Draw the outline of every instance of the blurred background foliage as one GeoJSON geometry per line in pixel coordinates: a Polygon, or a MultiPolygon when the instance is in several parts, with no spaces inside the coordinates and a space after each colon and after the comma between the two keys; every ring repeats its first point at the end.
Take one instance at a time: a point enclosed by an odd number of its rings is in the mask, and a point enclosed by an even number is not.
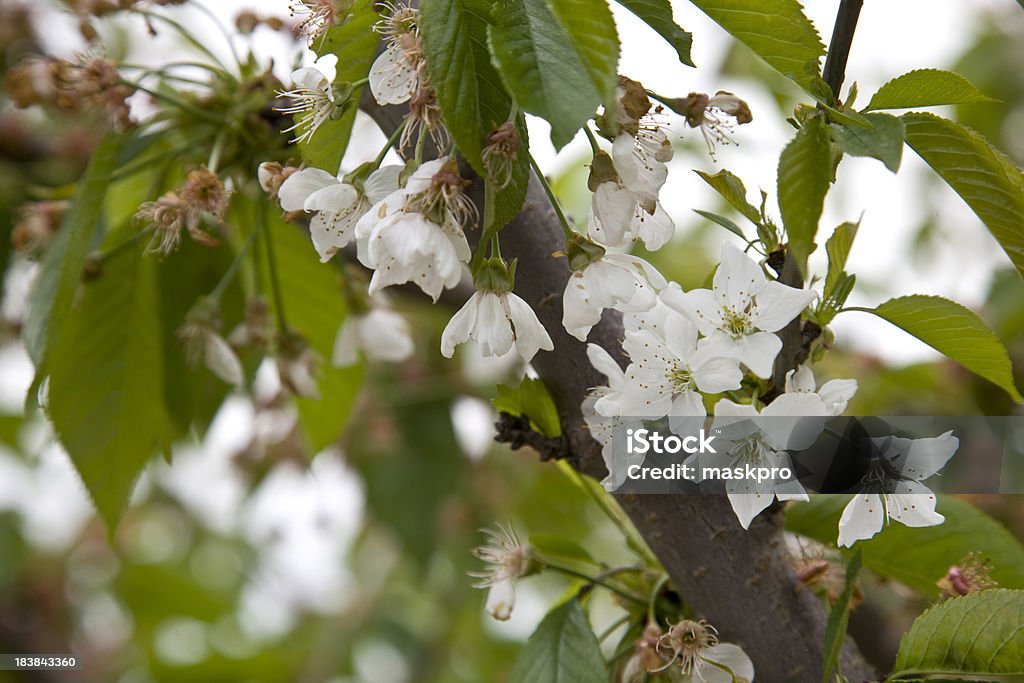
{"type": "MultiPolygon", "coordinates": [[[[516,614],[508,625],[491,622],[466,572],[480,568],[468,551],[482,541],[478,528],[509,518],[521,528],[574,539],[610,565],[624,556],[623,538],[586,493],[556,465],[489,443],[490,400],[497,382],[516,384],[520,368],[464,355],[454,364],[435,352],[449,311],[400,292],[393,303],[413,320],[418,353],[404,364],[330,371],[320,399],[300,399],[297,418],[280,386],[261,377],[258,355],[242,357],[254,387],[253,399],[234,396],[205,369],[189,369],[180,353],[167,354],[175,439],[171,463],[151,462],[111,545],[39,414],[23,415],[16,395],[0,417],[0,653],[57,653],[74,650],[84,662],[84,670],[70,674],[0,672],[0,681],[148,682],[330,681],[334,683],[503,682],[521,643],[550,604],[570,588],[566,580],[544,576],[524,581],[516,614]]],[[[26,287],[38,255],[14,253],[11,240],[26,202],[68,200],[98,140],[97,126],[78,115],[16,109],[0,99],[0,272],[5,273],[0,339],[0,384],[23,391],[24,355],[18,350],[26,287]]],[[[852,353],[841,345],[825,359],[823,377],[856,377],[861,385],[849,413],[885,415],[1007,414],[1013,407],[1004,393],[946,360],[890,368],[872,354],[852,353]]],[[[952,68],[1003,101],[988,107],[962,107],[955,116],[1024,164],[1024,80],[1019,41],[991,20],[952,68]]],[[[286,310],[316,350],[329,356],[336,329],[346,313],[334,266],[316,266],[306,236],[270,213],[286,310]]],[[[211,123],[185,117],[139,152],[136,171],[117,182],[105,209],[111,236],[127,228],[138,205],[181,183],[186,169],[205,162],[220,132],[211,123]]],[[[235,82],[220,84],[195,101],[203,110],[243,114],[245,136],[225,145],[221,170],[250,175],[258,162],[291,157],[271,100],[280,83],[254,65],[235,82]]],[[[211,291],[232,260],[229,250],[207,250],[186,240],[181,249],[159,263],[161,333],[171,339],[195,299],[211,291]]],[[[892,581],[874,578],[864,584],[867,601],[852,627],[876,661],[888,662],[899,636],[927,599],[892,581]]],[[[982,315],[1009,347],[1020,387],[1024,385],[1024,285],[1010,267],[995,276],[982,315]]],[[[688,289],[706,282],[722,233],[706,221],[656,254],[641,254],[688,289]]],[[[44,27],[32,3],[0,3],[0,68],[6,73],[21,57],[44,51],[38,32],[44,27]]],[[[789,116],[795,103],[780,78],[738,46],[723,64],[722,77],[739,74],[762,84],[779,108],[758,116],[789,116]]],[[[254,267],[226,290],[220,303],[225,331],[246,319],[246,291],[271,275],[254,267]]],[[[583,164],[568,163],[554,184],[572,216],[584,221],[589,201],[583,164]]],[[[1020,536],[1024,534],[1024,509],[1015,496],[976,496],[972,500],[1020,536]]],[[[238,251],[258,218],[239,209],[229,216],[231,249],[238,251]]],[[[606,626],[619,615],[611,602],[596,604],[594,619],[606,626]]],[[[940,239],[931,215],[922,217],[917,242],[940,239]]],[[[107,46],[146,39],[124,29],[107,46]]],[[[699,136],[690,137],[685,154],[702,152],[699,136]]],[[[726,205],[693,207],[729,214],[726,205]]]]}

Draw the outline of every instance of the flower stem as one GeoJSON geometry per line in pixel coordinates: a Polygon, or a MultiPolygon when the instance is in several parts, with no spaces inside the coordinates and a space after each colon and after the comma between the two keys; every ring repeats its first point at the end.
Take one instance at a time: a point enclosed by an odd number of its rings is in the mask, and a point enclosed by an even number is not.
{"type": "Polygon", "coordinates": [[[600,586],[624,598],[641,605],[647,605],[647,599],[632,593],[621,587],[607,581],[598,576],[593,576],[566,566],[551,562],[545,559],[544,564],[547,568],[571,577],[581,579],[591,584],[600,586]]]}
{"type": "Polygon", "coordinates": [[[597,140],[594,134],[590,128],[589,123],[584,123],[583,129],[586,134],[588,140],[592,149],[592,151],[595,156],[601,152],[601,149],[597,140]]]}
{"type": "Polygon", "coordinates": [[[380,167],[384,159],[388,153],[394,146],[401,136],[406,124],[404,119],[396,128],[394,132],[390,136],[378,154],[373,163],[375,169],[380,167]]]}
{"type": "Polygon", "coordinates": [[[220,118],[205,111],[169,94],[152,89],[135,82],[126,79],[122,82],[129,87],[147,94],[156,99],[178,108],[210,123],[218,125],[223,127],[224,123],[220,118]]]}
{"type": "Polygon", "coordinates": [[[277,268],[276,259],[271,231],[266,225],[266,220],[264,202],[262,197],[257,203],[257,220],[256,230],[263,233],[270,275],[278,326],[282,333],[287,333],[288,327],[285,314],[283,298],[277,268]]]}
{"type": "Polygon", "coordinates": [[[152,224],[107,250],[95,255],[94,260],[98,263],[103,263],[126,249],[134,246],[145,236],[153,232],[156,228],[152,224]]]}
{"type": "Polygon", "coordinates": [[[218,134],[216,138],[207,163],[207,167],[209,171],[216,174],[218,169],[226,138],[226,130],[222,129],[218,134]]]}
{"type": "Polygon", "coordinates": [[[647,614],[647,619],[649,623],[657,623],[657,611],[656,607],[658,597],[670,578],[667,574],[664,574],[653,587],[648,603],[647,614]]]}
{"type": "Polygon", "coordinates": [[[254,227],[246,239],[242,247],[234,260],[210,294],[208,298],[217,302],[237,273],[242,263],[251,249],[261,229],[265,227],[260,222],[254,227]]]}
{"type": "Polygon", "coordinates": [[[562,209],[558,200],[546,177],[539,167],[534,157],[530,154],[530,164],[549,199],[562,227],[564,235],[568,239],[574,236],[575,232],[572,228],[562,209]]]}
{"type": "Polygon", "coordinates": [[[615,632],[619,628],[623,625],[629,622],[633,615],[627,613],[615,621],[604,630],[598,637],[598,641],[599,643],[603,642],[615,632]]]}

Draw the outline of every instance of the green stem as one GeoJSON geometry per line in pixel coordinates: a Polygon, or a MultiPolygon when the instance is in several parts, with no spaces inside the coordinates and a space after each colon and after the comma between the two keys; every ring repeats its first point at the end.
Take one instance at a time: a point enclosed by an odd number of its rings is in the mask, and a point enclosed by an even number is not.
{"type": "Polygon", "coordinates": [[[138,244],[141,238],[152,233],[156,228],[152,225],[143,229],[107,250],[98,254],[94,258],[99,263],[103,263],[121,252],[138,244]]]}
{"type": "Polygon", "coordinates": [[[374,168],[379,168],[387,154],[395,145],[400,138],[406,123],[404,119],[396,128],[394,132],[390,135],[385,144],[380,151],[374,161],[374,168]]]}
{"type": "Polygon", "coordinates": [[[285,314],[283,297],[279,279],[271,230],[267,229],[264,202],[262,198],[257,202],[257,223],[256,230],[263,233],[267,259],[270,273],[272,290],[275,303],[275,308],[279,328],[282,333],[287,333],[288,327],[285,314]]]}
{"type": "Polygon", "coordinates": [[[227,29],[217,16],[202,2],[197,2],[192,5],[205,14],[218,29],[224,38],[235,62],[241,68],[242,61],[238,52],[233,42],[233,36],[227,29]]]}
{"type": "Polygon", "coordinates": [[[176,97],[147,87],[135,82],[124,80],[124,84],[134,89],[148,94],[156,99],[163,101],[206,121],[217,125],[222,127],[225,123],[218,117],[204,110],[194,106],[176,97]]]}
{"type": "Polygon", "coordinates": [[[213,145],[207,165],[208,170],[213,173],[217,173],[218,168],[226,139],[226,129],[222,129],[218,134],[213,145]]]}
{"type": "Polygon", "coordinates": [[[657,624],[657,611],[656,607],[658,598],[662,590],[669,580],[669,576],[665,573],[658,581],[653,588],[648,602],[647,615],[648,623],[657,624]]]}
{"type": "Polygon", "coordinates": [[[598,642],[603,642],[615,632],[619,628],[630,621],[632,615],[627,613],[615,621],[604,630],[598,637],[598,642]]]}
{"type": "Polygon", "coordinates": [[[132,10],[139,15],[161,21],[168,25],[186,40],[190,44],[213,61],[221,70],[233,80],[235,79],[230,73],[229,68],[211,51],[199,41],[180,23],[164,15],[150,11],[136,8],[132,10]]]}
{"type": "Polygon", "coordinates": [[[613,584],[597,576],[592,576],[572,568],[545,560],[544,564],[547,568],[571,577],[581,579],[591,584],[600,586],[624,598],[641,605],[646,605],[646,599],[630,592],[622,587],[613,584]]]}
{"type": "Polygon", "coordinates": [[[614,504],[606,492],[595,482],[578,473],[575,469],[567,465],[561,468],[577,485],[581,487],[630,543],[631,546],[647,564],[653,567],[660,567],[660,562],[651,552],[644,541],[630,523],[624,519],[623,514],[620,510],[613,508],[614,504]]]}
{"type": "Polygon", "coordinates": [[[585,132],[589,142],[592,149],[593,154],[596,156],[602,151],[596,138],[590,128],[589,123],[585,123],[583,127],[584,132],[585,132]]]}
{"type": "Polygon", "coordinates": [[[223,276],[209,296],[210,300],[218,301],[237,273],[242,263],[245,259],[252,247],[263,225],[258,224],[251,231],[238,254],[223,276]]]}
{"type": "Polygon", "coordinates": [[[546,177],[539,167],[534,157],[530,154],[530,164],[549,199],[562,227],[565,237],[568,239],[573,237],[575,233],[568,221],[546,177]]]}
{"type": "Polygon", "coordinates": [[[426,127],[425,125],[420,128],[414,154],[414,160],[417,167],[422,163],[422,160],[427,133],[426,127]]]}

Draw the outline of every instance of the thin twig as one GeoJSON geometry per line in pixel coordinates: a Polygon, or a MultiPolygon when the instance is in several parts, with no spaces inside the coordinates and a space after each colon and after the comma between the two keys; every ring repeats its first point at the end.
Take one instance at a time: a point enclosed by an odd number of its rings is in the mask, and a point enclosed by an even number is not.
{"type": "Polygon", "coordinates": [[[823,77],[833,93],[836,100],[840,99],[840,91],[845,79],[845,73],[855,31],[864,0],[841,0],[834,27],[833,33],[824,68],[823,77]]]}

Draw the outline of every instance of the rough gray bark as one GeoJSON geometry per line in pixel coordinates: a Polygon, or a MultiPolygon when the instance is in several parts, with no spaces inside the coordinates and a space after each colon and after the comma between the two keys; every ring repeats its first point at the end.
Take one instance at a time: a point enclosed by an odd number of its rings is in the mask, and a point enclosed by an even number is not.
{"type": "MultiPolygon", "coordinates": [[[[817,683],[821,680],[826,614],[819,600],[795,578],[781,535],[781,515],[756,519],[749,531],[742,530],[725,496],[622,495],[618,499],[691,606],[719,630],[723,640],[741,645],[754,661],[758,680],[768,682],[817,683]]],[[[562,229],[537,177],[531,177],[527,199],[521,213],[501,232],[502,255],[520,260],[515,291],[532,306],[554,341],[554,352],[540,352],[532,363],[555,399],[570,446],[570,460],[579,471],[600,479],[606,474],[599,446],[590,436],[581,417],[580,404],[589,388],[605,383],[586,358],[585,345],[566,333],[562,325],[562,294],[570,273],[564,260],[551,255],[564,247],[562,229]]],[[[608,311],[588,337],[621,360],[622,318],[608,311]]],[[[867,681],[876,677],[850,640],[844,648],[842,670],[851,681],[867,681]]],[[[361,106],[388,134],[396,128],[404,111],[398,108],[379,106],[366,96],[361,106]]]]}

